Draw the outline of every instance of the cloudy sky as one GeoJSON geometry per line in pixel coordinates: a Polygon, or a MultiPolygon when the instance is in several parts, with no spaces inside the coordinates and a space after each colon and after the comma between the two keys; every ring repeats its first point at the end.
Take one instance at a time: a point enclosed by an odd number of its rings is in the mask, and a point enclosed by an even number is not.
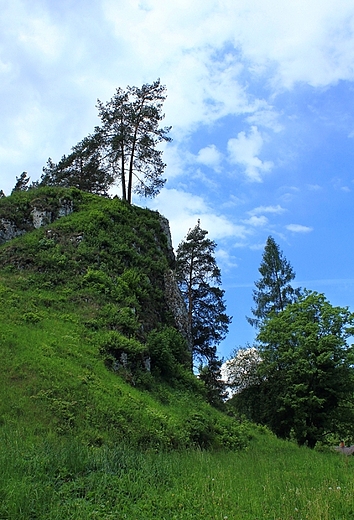
{"type": "Polygon", "coordinates": [[[272,235],[295,270],[298,285],[324,293],[332,304],[354,308],[353,190],[354,182],[354,2],[350,0],[172,0],[0,0],[0,189],[9,194],[21,172],[27,171],[32,180],[37,180],[49,156],[56,162],[98,124],[96,101],[109,101],[117,87],[140,86],[160,78],[169,94],[164,106],[166,125],[172,125],[173,142],[166,147],[164,154],[167,184],[154,201],[134,201],[157,210],[169,218],[175,248],[198,219],[217,245],[217,260],[221,268],[228,312],[234,319],[227,339],[220,347],[220,356],[228,357],[233,349],[253,339],[254,333],[244,317],[251,314],[253,282],[259,278],[258,270],[267,236],[272,235]]]}

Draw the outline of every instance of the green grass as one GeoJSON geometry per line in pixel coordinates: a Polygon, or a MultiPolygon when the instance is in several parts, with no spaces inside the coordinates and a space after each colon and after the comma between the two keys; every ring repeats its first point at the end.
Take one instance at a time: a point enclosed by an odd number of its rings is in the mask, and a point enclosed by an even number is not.
{"type": "Polygon", "coordinates": [[[239,452],[212,452],[192,450],[163,453],[143,452],[121,445],[113,447],[85,447],[74,439],[63,439],[59,444],[57,439],[51,437],[31,442],[25,433],[3,427],[0,431],[0,520],[26,520],[30,519],[61,520],[77,519],[182,520],[186,519],[251,520],[263,519],[282,520],[348,520],[354,517],[354,458],[345,459],[337,453],[319,453],[264,435],[257,435],[247,450],[239,452]]]}
{"type": "Polygon", "coordinates": [[[33,205],[49,208],[66,198],[74,201],[75,213],[12,240],[0,246],[0,423],[10,426],[23,427],[37,435],[70,435],[85,445],[117,444],[123,441],[140,448],[159,450],[189,448],[193,446],[238,449],[246,445],[245,428],[207,405],[204,386],[190,371],[190,353],[183,337],[174,327],[175,323],[164,296],[164,273],[171,267],[166,238],[162,231],[157,213],[125,204],[117,199],[108,199],[72,190],[42,190],[24,192],[0,202],[0,216],[19,221],[28,218],[33,205]],[[151,373],[144,368],[148,356],[151,363],[151,373]],[[127,365],[123,367],[122,354],[126,355],[127,365]]]}
{"type": "Polygon", "coordinates": [[[138,375],[122,370],[116,373],[105,366],[105,357],[100,352],[101,337],[106,333],[100,329],[91,329],[85,325],[97,311],[96,301],[81,301],[79,306],[72,297],[73,293],[67,287],[50,289],[31,282],[31,277],[16,274],[0,272],[0,424],[24,428],[36,435],[56,434],[73,436],[86,445],[114,444],[124,442],[147,449],[179,449],[192,446],[241,448],[246,445],[247,428],[218,412],[207,405],[199,388],[200,384],[193,375],[171,386],[168,382],[154,379],[151,374],[145,373],[138,375]],[[139,387],[139,377],[145,379],[139,387]]]}
{"type": "Polygon", "coordinates": [[[20,193],[13,199],[7,198],[0,205],[0,216],[20,223],[29,216],[34,202],[46,208],[58,203],[58,197],[73,200],[76,212],[44,228],[30,232],[0,247],[0,520],[50,520],[91,519],[166,520],[200,519],[347,520],[353,518],[354,459],[344,459],[335,453],[320,453],[296,447],[213,409],[207,404],[202,384],[190,371],[185,343],[178,337],[163,295],[163,275],[171,266],[156,213],[74,191],[53,190],[20,193]],[[121,342],[131,356],[131,365],[126,369],[115,370],[114,361],[119,360],[121,342]],[[152,361],[152,373],[145,371],[135,362],[148,350],[152,361]]]}

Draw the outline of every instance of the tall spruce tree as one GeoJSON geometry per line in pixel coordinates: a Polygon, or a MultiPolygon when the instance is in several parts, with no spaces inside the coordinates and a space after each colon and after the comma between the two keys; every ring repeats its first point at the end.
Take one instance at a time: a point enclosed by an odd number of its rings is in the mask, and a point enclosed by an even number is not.
{"type": "Polygon", "coordinates": [[[144,84],[141,88],[128,86],[126,90],[118,88],[112,99],[104,105],[99,99],[97,105],[102,123],[96,130],[100,137],[107,166],[111,168],[113,175],[120,180],[122,191],[122,199],[132,203],[132,193],[134,192],[141,196],[154,197],[159,193],[165,182],[162,176],[166,166],[162,160],[162,151],[157,149],[158,143],[172,141],[168,134],[171,127],[160,128],[159,124],[163,119],[162,106],[166,96],[166,89],[158,80],[151,84],[144,84]]]}
{"type": "Polygon", "coordinates": [[[269,236],[266,243],[261,264],[259,270],[261,277],[255,284],[257,289],[253,291],[253,297],[256,307],[251,309],[254,318],[247,317],[248,322],[253,326],[259,328],[266,318],[273,312],[278,313],[284,310],[287,305],[294,302],[299,296],[301,292],[299,288],[295,289],[291,284],[295,277],[295,274],[289,262],[287,261],[279,247],[271,236],[269,236]]]}
{"type": "Polygon", "coordinates": [[[221,274],[214,255],[216,243],[206,237],[208,231],[202,230],[198,221],[197,225],[187,233],[186,239],[178,245],[176,257],[176,271],[177,279],[187,307],[189,323],[192,332],[194,357],[210,362],[216,358],[216,347],[226,336],[231,319],[225,312],[224,291],[220,288],[221,282],[221,274]]]}

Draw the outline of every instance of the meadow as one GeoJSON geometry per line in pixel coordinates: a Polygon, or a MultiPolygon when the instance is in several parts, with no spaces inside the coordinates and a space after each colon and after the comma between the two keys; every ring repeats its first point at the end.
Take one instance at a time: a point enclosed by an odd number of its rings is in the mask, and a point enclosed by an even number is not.
{"type": "Polygon", "coordinates": [[[28,520],[32,519],[59,520],[83,519],[176,520],[192,519],[229,520],[235,519],[250,520],[266,519],[279,520],[348,520],[354,517],[354,459],[330,451],[320,452],[298,447],[290,442],[281,441],[269,434],[257,433],[247,449],[238,452],[189,450],[164,453],[151,451],[143,452],[124,445],[93,447],[85,446],[70,438],[48,437],[44,440],[30,440],[24,431],[11,431],[4,425],[0,432],[0,520],[28,520]]]}

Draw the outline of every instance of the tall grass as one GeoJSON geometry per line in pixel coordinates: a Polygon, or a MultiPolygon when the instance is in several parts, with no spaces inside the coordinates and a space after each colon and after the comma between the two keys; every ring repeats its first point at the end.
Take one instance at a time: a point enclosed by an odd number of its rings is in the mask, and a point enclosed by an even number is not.
{"type": "Polygon", "coordinates": [[[197,450],[165,453],[144,453],[122,445],[111,448],[83,446],[73,439],[60,440],[55,437],[39,441],[27,438],[25,432],[13,431],[4,426],[0,431],[0,520],[20,520],[39,519],[54,520],[87,519],[171,520],[198,519],[243,520],[274,519],[347,520],[354,517],[353,495],[354,489],[354,458],[345,459],[335,453],[319,453],[274,439],[266,435],[252,441],[249,449],[241,452],[209,452],[197,450]]]}

